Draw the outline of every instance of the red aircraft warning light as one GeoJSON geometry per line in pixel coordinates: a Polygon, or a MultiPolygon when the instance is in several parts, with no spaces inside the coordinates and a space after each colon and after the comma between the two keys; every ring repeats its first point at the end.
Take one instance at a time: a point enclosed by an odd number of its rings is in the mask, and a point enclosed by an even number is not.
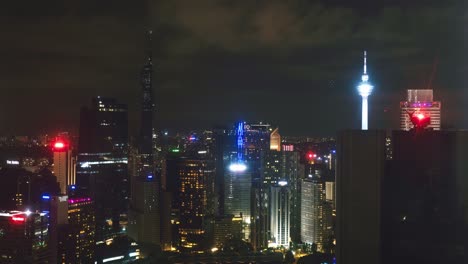
{"type": "Polygon", "coordinates": [[[318,156],[315,154],[311,151],[310,151],[306,153],[306,158],[308,161],[312,161],[318,156]]]}
{"type": "Polygon", "coordinates": [[[427,127],[430,123],[431,121],[430,116],[424,113],[420,112],[414,112],[412,113],[407,113],[410,115],[410,119],[413,124],[415,129],[423,129],[427,127]]]}
{"type": "Polygon", "coordinates": [[[56,140],[56,141],[52,143],[52,150],[57,152],[64,151],[65,151],[67,146],[65,142],[62,140],[56,140]]]}

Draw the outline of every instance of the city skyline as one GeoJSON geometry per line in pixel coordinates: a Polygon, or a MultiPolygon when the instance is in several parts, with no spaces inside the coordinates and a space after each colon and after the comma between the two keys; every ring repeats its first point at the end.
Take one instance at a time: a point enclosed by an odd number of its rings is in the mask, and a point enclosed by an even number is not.
{"type": "Polygon", "coordinates": [[[153,91],[156,108],[155,126],[159,129],[207,128],[240,120],[266,120],[280,125],[281,130],[290,135],[334,135],[336,130],[360,127],[359,97],[355,91],[361,72],[360,64],[362,51],[367,49],[372,56],[369,61],[373,84],[378,87],[369,103],[369,128],[398,129],[399,101],[408,89],[425,89],[431,79],[435,95],[444,103],[442,127],[465,128],[468,120],[461,114],[466,110],[462,103],[464,92],[463,31],[464,14],[461,2],[430,3],[419,1],[374,4],[367,6],[361,1],[333,1],[310,3],[298,0],[288,4],[275,1],[260,1],[256,3],[217,1],[202,1],[200,7],[178,1],[155,1],[147,8],[142,1],[127,5],[118,1],[109,6],[84,2],[54,6],[50,2],[30,4],[36,11],[19,10],[15,3],[8,3],[3,12],[11,14],[2,18],[7,41],[0,44],[4,51],[0,83],[7,95],[0,99],[1,108],[0,121],[9,125],[0,130],[1,134],[31,134],[27,131],[52,132],[61,130],[77,132],[80,107],[97,95],[113,97],[129,105],[130,134],[138,135],[139,72],[144,62],[145,29],[149,26],[153,29],[154,79],[153,91]],[[302,116],[305,111],[313,118],[314,122],[303,122],[302,116]],[[211,26],[215,20],[224,27],[211,26]],[[329,109],[326,115],[321,115],[323,109],[329,109]],[[150,22],[144,21],[146,17],[151,17],[150,22]]]}
{"type": "Polygon", "coordinates": [[[117,0],[23,1],[19,4],[13,1],[3,4],[0,19],[4,41],[0,42],[0,85],[4,94],[0,98],[0,143],[0,263],[53,263],[181,263],[348,264],[465,263],[467,259],[468,203],[468,162],[468,107],[467,70],[468,5],[462,0],[293,0],[143,0],[131,1],[117,0]]]}

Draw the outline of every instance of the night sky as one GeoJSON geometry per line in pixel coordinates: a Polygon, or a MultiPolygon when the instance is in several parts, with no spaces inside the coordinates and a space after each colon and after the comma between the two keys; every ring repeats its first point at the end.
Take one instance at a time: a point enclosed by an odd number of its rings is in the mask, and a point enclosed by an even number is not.
{"type": "Polygon", "coordinates": [[[153,50],[155,65],[154,93],[157,112],[156,127],[182,130],[206,128],[239,120],[263,120],[279,125],[282,135],[334,135],[337,129],[360,127],[360,99],[356,91],[362,70],[362,51],[367,48],[370,80],[376,86],[370,100],[370,128],[398,128],[399,102],[404,99],[406,89],[427,88],[433,67],[437,65],[432,84],[437,99],[442,101],[442,124],[448,128],[468,128],[467,54],[468,12],[464,1],[398,0],[363,1],[351,0],[317,1],[293,0],[163,0],[150,2],[131,0],[25,0],[21,1],[4,1],[0,9],[1,30],[0,55],[0,134],[29,135],[60,130],[77,131],[80,107],[89,104],[91,97],[99,95],[114,97],[130,107],[131,133],[135,134],[138,120],[139,72],[144,61],[145,29],[153,28],[153,50]]]}

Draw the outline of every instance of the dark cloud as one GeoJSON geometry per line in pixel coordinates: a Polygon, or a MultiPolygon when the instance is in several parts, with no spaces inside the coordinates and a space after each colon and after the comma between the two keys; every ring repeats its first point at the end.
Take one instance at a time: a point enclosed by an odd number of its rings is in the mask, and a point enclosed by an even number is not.
{"type": "MultiPolygon", "coordinates": [[[[148,26],[154,29],[153,51],[156,62],[156,83],[154,89],[158,111],[157,126],[174,128],[205,127],[241,118],[270,120],[282,126],[282,130],[292,134],[332,134],[336,129],[358,126],[359,103],[354,86],[359,81],[362,49],[369,49],[369,70],[376,89],[371,102],[373,126],[389,128],[396,125],[398,102],[404,95],[404,89],[426,87],[436,57],[439,66],[433,82],[437,95],[455,101],[465,83],[466,68],[464,48],[468,16],[464,5],[445,1],[330,1],[325,2],[300,0],[294,1],[262,0],[256,1],[208,0],[103,1],[82,0],[62,1],[8,1],[1,10],[0,28],[3,40],[0,44],[0,85],[5,94],[0,99],[0,121],[6,125],[2,132],[32,134],[37,130],[54,128],[77,128],[79,107],[88,103],[91,96],[100,95],[114,96],[130,105],[133,125],[137,122],[136,115],[139,91],[138,76],[144,54],[144,31],[148,26]],[[340,123],[330,120],[347,120],[340,123]]],[[[455,123],[449,114],[446,122],[455,123]]]]}

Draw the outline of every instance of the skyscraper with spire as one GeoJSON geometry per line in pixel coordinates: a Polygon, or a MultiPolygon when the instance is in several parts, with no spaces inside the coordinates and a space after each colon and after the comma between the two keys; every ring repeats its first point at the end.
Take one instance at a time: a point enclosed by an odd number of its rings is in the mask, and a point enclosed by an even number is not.
{"type": "Polygon", "coordinates": [[[139,153],[147,156],[148,162],[152,163],[152,145],[153,123],[154,102],[152,88],[152,78],[153,72],[152,53],[151,49],[152,39],[152,30],[148,30],[146,34],[147,35],[146,60],[143,68],[141,72],[141,86],[142,90],[141,105],[140,138],[139,143],[139,153]]]}
{"type": "Polygon", "coordinates": [[[368,128],[368,98],[372,92],[373,88],[373,87],[369,81],[369,77],[367,73],[367,53],[368,52],[364,51],[364,71],[361,80],[362,80],[358,87],[358,91],[360,95],[362,98],[362,122],[361,129],[363,130],[367,130],[368,128]]]}
{"type": "Polygon", "coordinates": [[[147,42],[145,62],[140,76],[141,92],[141,110],[140,131],[137,142],[137,151],[133,153],[132,162],[132,184],[130,209],[128,231],[128,235],[140,243],[148,243],[156,245],[160,245],[160,196],[159,175],[155,175],[155,170],[153,152],[153,125],[154,101],[152,89],[153,66],[151,49],[152,39],[152,29],[146,32],[147,42]]]}

